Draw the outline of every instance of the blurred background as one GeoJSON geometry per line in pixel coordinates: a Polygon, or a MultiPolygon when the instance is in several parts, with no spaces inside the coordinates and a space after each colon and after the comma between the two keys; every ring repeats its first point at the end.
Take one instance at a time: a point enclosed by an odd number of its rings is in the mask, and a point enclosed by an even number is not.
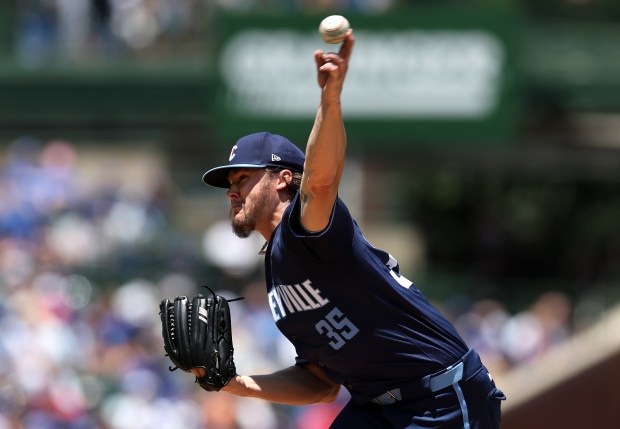
{"type": "Polygon", "coordinates": [[[355,30],[357,42],[342,102],[349,139],[347,167],[341,193],[372,243],[396,256],[404,273],[448,316],[471,346],[476,348],[506,394],[504,427],[619,428],[620,329],[616,307],[620,293],[620,2],[609,0],[402,1],[398,0],[2,0],[0,8],[0,429],[187,429],[325,429],[348,398],[345,391],[335,404],[296,408],[201,391],[186,374],[169,372],[160,337],[158,306],[161,299],[199,293],[203,284],[243,301],[232,303],[237,368],[243,375],[270,371],[292,364],[295,353],[276,330],[265,299],[260,236],[241,241],[230,233],[225,192],[202,185],[201,173],[225,160],[235,139],[247,133],[266,130],[285,135],[303,149],[318,100],[311,52],[324,46],[315,30],[324,15],[345,13],[355,30]]]}

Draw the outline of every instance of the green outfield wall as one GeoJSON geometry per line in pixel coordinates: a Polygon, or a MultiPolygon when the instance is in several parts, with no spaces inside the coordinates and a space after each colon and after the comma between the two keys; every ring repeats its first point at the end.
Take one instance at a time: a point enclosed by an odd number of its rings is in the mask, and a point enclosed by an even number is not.
{"type": "MultiPolygon", "coordinates": [[[[520,138],[530,108],[605,111],[620,111],[620,58],[616,51],[620,25],[613,22],[582,22],[574,20],[533,19],[511,9],[439,7],[410,7],[381,16],[348,14],[356,36],[356,46],[343,98],[348,133],[362,147],[383,148],[442,143],[466,147],[482,143],[500,147],[510,145],[520,138]]],[[[316,31],[322,15],[214,15],[209,21],[198,50],[181,57],[157,57],[155,50],[145,62],[121,58],[93,65],[52,63],[35,68],[23,68],[15,59],[12,50],[15,23],[7,6],[0,6],[0,135],[12,136],[26,131],[67,135],[77,132],[128,130],[155,132],[181,129],[187,124],[211,141],[227,144],[238,135],[267,128],[303,142],[309,132],[319,96],[315,81],[312,53],[316,48],[335,49],[321,41],[316,31]]]]}

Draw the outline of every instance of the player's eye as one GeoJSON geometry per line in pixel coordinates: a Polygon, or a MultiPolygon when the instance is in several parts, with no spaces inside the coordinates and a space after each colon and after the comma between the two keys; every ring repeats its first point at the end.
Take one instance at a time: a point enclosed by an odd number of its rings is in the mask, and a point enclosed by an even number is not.
{"type": "Polygon", "coordinates": [[[239,186],[245,182],[249,176],[246,174],[243,174],[230,178],[230,181],[229,179],[231,185],[239,185],[239,186]]]}
{"type": "Polygon", "coordinates": [[[238,184],[246,178],[247,176],[246,174],[234,173],[228,176],[230,177],[228,178],[229,182],[231,185],[238,184]]]}

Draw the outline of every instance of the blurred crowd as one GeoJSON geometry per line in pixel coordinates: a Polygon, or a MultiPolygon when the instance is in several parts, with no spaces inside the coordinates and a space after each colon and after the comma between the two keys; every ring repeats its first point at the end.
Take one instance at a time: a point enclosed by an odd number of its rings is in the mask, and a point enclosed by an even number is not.
{"type": "Polygon", "coordinates": [[[15,55],[21,66],[34,68],[50,63],[86,64],[102,60],[107,61],[122,57],[129,52],[146,48],[159,42],[186,38],[203,27],[204,14],[196,14],[200,1],[191,0],[27,0],[17,2],[14,11],[16,25],[14,26],[15,55]]]}
{"type": "Polygon", "coordinates": [[[193,49],[197,52],[202,52],[203,48],[196,48],[197,43],[202,46],[206,24],[212,14],[219,11],[241,13],[251,12],[284,13],[316,13],[347,10],[367,14],[384,12],[394,6],[396,0],[164,0],[21,0],[15,3],[15,22],[14,33],[16,58],[22,67],[35,68],[51,63],[70,64],[90,64],[122,58],[137,52],[154,48],[159,56],[164,56],[171,48],[175,51],[193,49]]]}
{"type": "MultiPolygon", "coordinates": [[[[158,234],[171,232],[165,205],[157,183],[138,188],[123,185],[112,165],[106,178],[88,186],[79,152],[71,143],[59,140],[43,142],[30,138],[19,138],[0,157],[0,397],[0,429],[42,429],[259,428],[306,428],[333,417],[341,403],[305,409],[272,405],[258,400],[236,398],[227,394],[207,394],[198,387],[191,376],[169,370],[169,361],[164,355],[158,309],[160,300],[184,294],[192,296],[200,292],[200,287],[189,274],[175,269],[178,247],[158,242],[158,234]],[[142,267],[159,264],[153,258],[163,252],[167,266],[132,277],[142,267]]],[[[238,367],[249,373],[271,371],[293,363],[294,352],[277,331],[263,299],[261,286],[249,282],[238,290],[245,299],[234,304],[235,344],[238,367]]]]}
{"type": "MultiPolygon", "coordinates": [[[[100,179],[96,186],[86,186],[80,152],[69,142],[58,140],[43,142],[30,138],[20,138],[0,158],[0,369],[0,429],[162,429],[171,428],[238,429],[305,429],[326,427],[349,397],[345,390],[334,404],[296,407],[273,404],[253,399],[241,399],[225,393],[209,394],[201,390],[189,375],[171,371],[161,343],[158,309],[160,299],[199,293],[201,285],[179,264],[171,263],[153,271],[135,269],[153,264],[146,249],[160,247],[157,254],[179,251],[160,239],[159,234],[173,234],[166,194],[160,191],[161,183],[130,191],[109,174],[110,183],[100,179]]],[[[571,335],[571,301],[560,292],[545,292],[525,311],[511,315],[502,303],[488,299],[457,306],[447,304],[443,306],[469,344],[478,349],[488,366],[497,373],[534,359],[571,335]]],[[[241,295],[246,299],[232,304],[236,361],[239,371],[247,374],[267,372],[292,364],[295,352],[275,328],[259,276],[250,277],[236,290],[219,290],[220,294],[241,295]]],[[[174,260],[172,253],[163,259],[174,260]]]]}
{"type": "Polygon", "coordinates": [[[555,346],[561,344],[569,338],[572,333],[572,303],[564,293],[557,291],[545,291],[527,308],[512,315],[503,303],[492,299],[484,299],[471,303],[467,310],[457,315],[454,320],[454,324],[469,346],[477,350],[492,374],[499,375],[515,366],[534,361],[555,346]]]}

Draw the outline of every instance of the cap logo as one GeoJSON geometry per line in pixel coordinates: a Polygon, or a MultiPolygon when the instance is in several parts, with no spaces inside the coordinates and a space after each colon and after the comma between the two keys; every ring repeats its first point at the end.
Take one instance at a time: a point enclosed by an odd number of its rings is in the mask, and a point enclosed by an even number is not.
{"type": "Polygon", "coordinates": [[[271,157],[271,161],[281,161],[281,158],[278,156],[274,154],[272,154],[271,157]]]}
{"type": "Polygon", "coordinates": [[[236,154],[237,149],[238,149],[237,145],[234,145],[232,148],[229,158],[229,161],[232,161],[236,154]]]}

